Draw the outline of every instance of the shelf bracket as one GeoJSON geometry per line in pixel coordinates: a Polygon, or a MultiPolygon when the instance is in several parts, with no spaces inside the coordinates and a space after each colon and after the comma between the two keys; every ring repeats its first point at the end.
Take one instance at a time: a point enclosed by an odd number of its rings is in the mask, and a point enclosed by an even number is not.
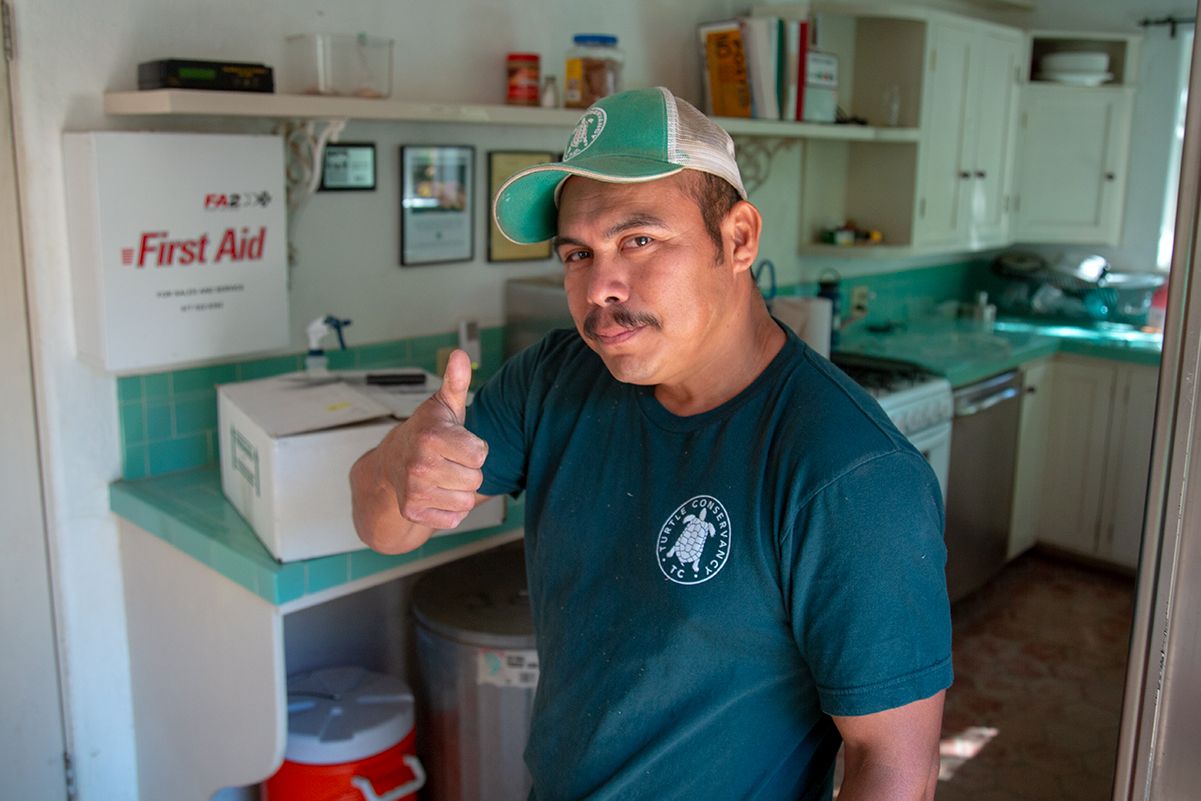
{"type": "Polygon", "coordinates": [[[771,164],[777,154],[784,150],[793,148],[800,141],[795,138],[773,137],[736,137],[736,158],[744,185],[749,195],[761,188],[771,173],[771,164]]]}
{"type": "Polygon", "coordinates": [[[294,266],[297,260],[293,234],[301,211],[320,184],[325,146],[331,141],[336,142],[347,123],[347,119],[311,120],[290,119],[279,124],[275,131],[284,137],[286,187],[288,218],[288,263],[294,266]]]}

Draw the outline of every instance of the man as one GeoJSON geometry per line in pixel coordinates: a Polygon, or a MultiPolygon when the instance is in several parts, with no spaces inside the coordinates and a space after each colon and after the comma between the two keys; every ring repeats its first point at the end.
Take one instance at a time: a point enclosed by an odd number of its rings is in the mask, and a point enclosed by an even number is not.
{"type": "Polygon", "coordinates": [[[365,542],[384,552],[412,550],[438,529],[455,527],[480,498],[526,491],[526,560],[542,670],[526,756],[537,799],[829,798],[836,749],[845,742],[845,775],[839,800],[931,798],[936,781],[943,692],[951,680],[949,615],[945,586],[942,505],[933,472],[868,396],[770,317],[751,275],[760,237],[761,215],[746,199],[729,136],[695,109],[658,87],[611,96],[585,112],[560,163],[533,167],[513,177],[499,191],[493,214],[503,233],[518,243],[554,238],[576,331],[557,331],[507,363],[465,408],[470,369],[464,353],[452,355],[442,390],[352,468],[356,526],[365,542]]]}

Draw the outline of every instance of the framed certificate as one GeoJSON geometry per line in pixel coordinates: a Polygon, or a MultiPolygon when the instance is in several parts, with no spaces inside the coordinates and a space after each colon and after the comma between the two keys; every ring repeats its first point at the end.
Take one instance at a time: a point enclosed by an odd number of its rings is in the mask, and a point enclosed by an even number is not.
{"type": "Polygon", "coordinates": [[[410,266],[471,260],[473,256],[473,214],[474,148],[467,146],[406,146],[401,146],[401,213],[400,264],[410,266]]]}
{"type": "Polygon", "coordinates": [[[491,215],[491,205],[502,184],[512,175],[529,166],[556,160],[557,154],[547,151],[491,151],[488,155],[488,193],[487,197],[488,237],[488,262],[498,262],[544,260],[552,255],[551,241],[529,245],[515,244],[503,236],[491,215]]]}
{"type": "Polygon", "coordinates": [[[373,143],[343,143],[326,144],[323,154],[323,166],[319,191],[374,191],[376,187],[376,170],[375,147],[373,143]]]}

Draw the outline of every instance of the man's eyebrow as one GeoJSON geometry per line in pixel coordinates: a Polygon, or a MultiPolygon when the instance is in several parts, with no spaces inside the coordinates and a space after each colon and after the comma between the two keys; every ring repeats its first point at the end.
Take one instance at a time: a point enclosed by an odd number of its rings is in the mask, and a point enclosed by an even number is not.
{"type": "MultiPolygon", "coordinates": [[[[663,219],[648,213],[635,213],[612,226],[603,233],[602,239],[610,239],[628,229],[643,227],[668,228],[667,224],[663,219]]],[[[563,245],[573,245],[583,247],[588,247],[586,243],[568,236],[556,236],[553,241],[553,248],[556,250],[563,245]]]]}

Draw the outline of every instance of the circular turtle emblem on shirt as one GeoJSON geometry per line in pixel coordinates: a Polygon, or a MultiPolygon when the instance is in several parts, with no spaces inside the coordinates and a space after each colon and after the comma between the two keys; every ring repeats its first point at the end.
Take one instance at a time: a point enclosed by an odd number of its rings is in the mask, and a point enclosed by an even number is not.
{"type": "Polygon", "coordinates": [[[608,116],[603,108],[593,107],[585,111],[574,130],[564,154],[564,162],[577,156],[593,144],[603,131],[608,116]]]}
{"type": "Polygon", "coordinates": [[[659,566],[664,575],[673,582],[685,585],[699,584],[715,576],[727,562],[730,549],[730,520],[725,508],[716,498],[706,495],[698,495],[681,504],[664,523],[657,538],[656,549],[659,566]]]}

